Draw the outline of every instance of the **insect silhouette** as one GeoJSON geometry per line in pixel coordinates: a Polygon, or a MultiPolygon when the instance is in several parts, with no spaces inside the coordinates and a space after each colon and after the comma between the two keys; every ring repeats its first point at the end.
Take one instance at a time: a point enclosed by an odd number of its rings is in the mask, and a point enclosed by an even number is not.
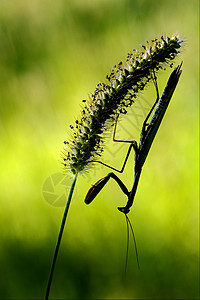
{"type": "Polygon", "coordinates": [[[144,89],[152,79],[152,70],[155,70],[156,73],[161,70],[165,70],[167,65],[180,53],[180,48],[183,42],[177,35],[170,36],[161,36],[160,40],[153,40],[152,43],[147,42],[144,52],[144,46],[142,51],[135,50],[127,55],[126,63],[121,62],[114,66],[110,74],[106,76],[106,81],[98,83],[93,93],[89,94],[88,101],[83,100],[81,117],[75,125],[70,126],[71,136],[68,140],[68,146],[63,150],[68,152],[63,154],[63,166],[64,170],[76,176],[94,165],[92,161],[101,156],[102,152],[101,142],[105,141],[103,133],[113,125],[118,114],[122,115],[127,113],[127,108],[133,105],[138,93],[144,89]]]}
{"type": "Polygon", "coordinates": [[[123,173],[125,167],[132,149],[133,149],[135,153],[134,168],[134,177],[132,186],[129,192],[126,186],[116,174],[112,172],[109,173],[104,177],[96,182],[89,190],[85,198],[85,203],[90,204],[107,183],[110,178],[114,179],[128,199],[126,205],[122,207],[118,207],[118,210],[124,214],[126,218],[127,228],[127,241],[126,262],[125,269],[127,266],[128,253],[129,239],[129,225],[131,230],[134,242],[136,253],[137,262],[139,268],[138,250],[137,252],[136,242],[132,226],[130,221],[127,215],[129,213],[134,201],[142,168],[144,164],[150,149],[164,116],[178,82],[180,76],[182,71],[181,69],[182,63],[179,66],[173,70],[169,78],[161,97],[160,98],[159,93],[158,86],[154,70],[153,72],[152,79],[156,89],[156,98],[155,102],[146,117],[143,123],[141,131],[139,144],[134,140],[123,140],[115,138],[117,123],[119,115],[117,115],[115,123],[113,137],[113,141],[116,142],[126,143],[130,144],[121,169],[119,170],[104,163],[100,161],[95,160],[92,162],[97,162],[111,169],[116,172],[123,173]]]}
{"type": "Polygon", "coordinates": [[[75,120],[75,125],[70,125],[71,133],[71,138],[64,142],[65,147],[62,156],[62,164],[65,171],[70,172],[73,176],[66,202],[56,244],[51,266],[46,290],[45,299],[48,300],[53,276],[66,221],[78,176],[88,168],[93,165],[94,162],[98,162],[120,173],[123,172],[132,149],[135,151],[134,178],[132,187],[130,191],[115,173],[111,172],[94,184],[87,194],[85,200],[87,204],[91,203],[110,178],[114,179],[128,199],[126,206],[117,208],[125,215],[127,226],[127,242],[126,265],[127,265],[129,238],[129,231],[131,230],[135,244],[137,260],[139,265],[137,250],[133,229],[130,221],[127,215],[133,203],[142,169],[148,153],[177,84],[181,73],[181,65],[176,68],[171,74],[160,99],[159,96],[155,72],[165,68],[178,54],[183,41],[177,34],[170,36],[161,36],[160,40],[156,39],[144,46],[142,51],[133,50],[133,53],[128,54],[125,65],[121,62],[114,66],[110,74],[106,77],[108,81],[97,84],[94,93],[89,95],[89,101],[83,100],[81,118],[75,120]],[[134,103],[138,93],[143,90],[152,78],[156,89],[157,98],[153,106],[144,121],[141,132],[140,141],[138,144],[135,140],[118,140],[115,138],[116,128],[119,114],[127,114],[127,108],[134,103]],[[113,141],[118,142],[128,143],[129,147],[121,170],[118,170],[95,159],[102,156],[103,148],[102,144],[104,138],[103,133],[110,128],[114,124],[114,132],[113,141]]]}

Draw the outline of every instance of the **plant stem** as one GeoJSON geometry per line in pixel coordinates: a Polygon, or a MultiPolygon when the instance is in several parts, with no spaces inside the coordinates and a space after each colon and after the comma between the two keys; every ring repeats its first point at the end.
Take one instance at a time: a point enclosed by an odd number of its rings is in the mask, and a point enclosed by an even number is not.
{"type": "Polygon", "coordinates": [[[62,220],[58,237],[56,245],[53,259],[50,272],[47,288],[45,298],[45,300],[48,300],[49,296],[50,289],[51,287],[52,279],[55,267],[56,261],[58,254],[59,249],[61,241],[64,228],[68,212],[72,197],[75,185],[77,179],[78,173],[74,175],[69,192],[65,208],[62,220]]]}

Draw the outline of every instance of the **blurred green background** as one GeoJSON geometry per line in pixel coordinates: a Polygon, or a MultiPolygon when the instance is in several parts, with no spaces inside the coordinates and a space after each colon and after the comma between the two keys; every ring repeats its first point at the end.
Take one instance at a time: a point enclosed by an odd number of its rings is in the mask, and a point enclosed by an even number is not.
{"type": "MultiPolygon", "coordinates": [[[[98,82],[102,80],[115,64],[124,59],[127,53],[147,41],[165,34],[178,33],[185,41],[183,48],[174,65],[183,60],[183,72],[171,103],[144,167],[134,205],[129,216],[133,224],[137,241],[141,270],[138,270],[133,245],[130,245],[129,262],[126,277],[124,271],[126,244],[126,225],[123,215],[118,212],[117,206],[125,204],[126,199],[114,182],[110,182],[89,207],[84,204],[84,196],[91,185],[109,171],[98,165],[79,177],[67,222],[52,284],[51,297],[58,299],[110,299],[198,299],[198,191],[199,187],[198,174],[198,120],[199,100],[198,96],[199,70],[199,31],[198,0],[170,0],[166,1],[144,0],[64,0],[51,1],[0,0],[0,166],[0,299],[41,299],[44,295],[53,253],[64,208],[60,196],[65,194],[65,187],[69,186],[71,179],[69,173],[63,178],[60,156],[70,125],[80,113],[81,100],[86,98],[98,82]]],[[[120,138],[138,138],[142,121],[155,97],[155,90],[151,85],[138,99],[128,115],[121,120],[117,133],[120,138]],[[134,110],[137,114],[134,120],[134,110]]],[[[105,162],[117,167],[121,166],[127,147],[111,143],[112,132],[106,136],[106,147],[103,158],[105,162]]],[[[121,178],[130,187],[132,182],[133,155],[121,178]]],[[[161,92],[170,72],[169,68],[157,77],[161,92]]]]}

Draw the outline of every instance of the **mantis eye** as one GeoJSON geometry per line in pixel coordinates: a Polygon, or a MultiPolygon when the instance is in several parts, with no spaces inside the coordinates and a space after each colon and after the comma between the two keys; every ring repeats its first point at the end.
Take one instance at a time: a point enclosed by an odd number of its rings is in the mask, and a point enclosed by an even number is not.
{"type": "Polygon", "coordinates": [[[129,213],[130,209],[125,207],[118,207],[118,210],[126,215],[127,214],[129,213]]]}

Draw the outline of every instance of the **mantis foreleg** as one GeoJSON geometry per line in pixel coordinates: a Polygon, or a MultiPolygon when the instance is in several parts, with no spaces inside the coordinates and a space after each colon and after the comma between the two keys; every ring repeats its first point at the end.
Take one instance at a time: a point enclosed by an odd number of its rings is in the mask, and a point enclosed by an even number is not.
{"type": "Polygon", "coordinates": [[[90,204],[97,195],[102,189],[109,180],[111,178],[112,178],[116,181],[123,192],[128,196],[130,194],[127,188],[121,180],[115,174],[111,172],[101,179],[94,184],[89,190],[85,198],[85,202],[86,204],[90,204]]]}

